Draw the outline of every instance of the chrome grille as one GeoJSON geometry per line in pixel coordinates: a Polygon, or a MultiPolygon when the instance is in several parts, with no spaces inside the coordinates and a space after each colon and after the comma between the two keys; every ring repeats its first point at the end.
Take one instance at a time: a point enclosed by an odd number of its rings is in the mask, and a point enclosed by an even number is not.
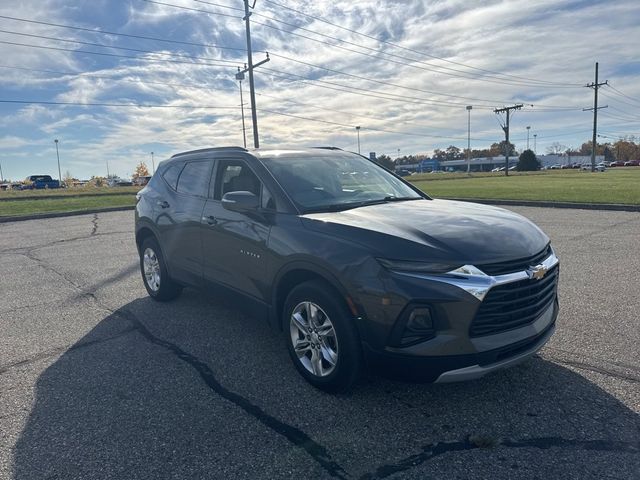
{"type": "Polygon", "coordinates": [[[557,265],[548,271],[546,275],[541,280],[527,279],[496,286],[490,289],[480,306],[470,328],[470,336],[474,337],[493,334],[521,327],[531,323],[554,302],[556,297],[559,272],[559,266],[557,265]]]}

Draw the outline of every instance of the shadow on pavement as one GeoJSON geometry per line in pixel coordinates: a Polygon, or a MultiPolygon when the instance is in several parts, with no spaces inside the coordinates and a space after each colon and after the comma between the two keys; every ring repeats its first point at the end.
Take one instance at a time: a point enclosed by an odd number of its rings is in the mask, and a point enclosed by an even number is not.
{"type": "Polygon", "coordinates": [[[16,479],[119,478],[372,478],[426,478],[469,478],[594,477],[630,478],[640,470],[637,415],[598,386],[570,370],[539,358],[479,381],[449,385],[420,385],[369,377],[349,395],[331,396],[315,391],[296,374],[279,337],[265,325],[187,289],[180,300],[166,305],[140,298],[115,311],[47,368],[37,381],[32,411],[13,452],[13,472],[16,479]]]}

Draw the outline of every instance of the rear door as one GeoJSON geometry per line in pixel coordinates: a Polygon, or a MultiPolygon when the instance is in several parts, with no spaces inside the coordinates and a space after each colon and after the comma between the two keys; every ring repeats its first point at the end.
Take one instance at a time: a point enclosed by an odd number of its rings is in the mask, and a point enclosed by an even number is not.
{"type": "Polygon", "coordinates": [[[207,199],[213,161],[209,159],[200,159],[185,162],[168,168],[164,176],[169,188],[165,189],[164,194],[158,199],[155,209],[156,221],[161,233],[161,245],[168,264],[170,273],[174,279],[180,282],[192,285],[201,285],[203,270],[202,263],[202,245],[200,235],[200,226],[203,209],[207,199]]]}
{"type": "Polygon", "coordinates": [[[266,287],[267,261],[266,248],[273,216],[269,214],[271,196],[261,181],[245,160],[237,159],[222,159],[217,161],[209,199],[205,205],[202,217],[202,238],[204,262],[204,277],[206,282],[221,284],[264,301],[266,287]],[[261,197],[262,207],[259,211],[243,213],[228,211],[221,204],[222,195],[232,191],[249,191],[261,197]]]}

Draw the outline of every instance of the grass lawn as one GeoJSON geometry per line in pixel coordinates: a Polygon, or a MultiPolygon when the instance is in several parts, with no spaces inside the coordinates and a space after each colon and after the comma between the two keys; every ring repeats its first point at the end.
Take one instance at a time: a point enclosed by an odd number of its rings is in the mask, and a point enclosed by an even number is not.
{"type": "Polygon", "coordinates": [[[496,199],[554,201],[593,203],[640,204],[640,167],[618,167],[595,173],[578,170],[551,170],[527,173],[510,172],[509,177],[505,177],[504,173],[478,173],[468,177],[465,173],[445,174],[424,174],[407,177],[411,182],[431,196],[437,198],[496,199]]]}
{"type": "Polygon", "coordinates": [[[6,216],[27,215],[43,213],[59,212],[80,211],[99,208],[135,205],[135,195],[133,191],[130,195],[108,195],[77,197],[73,197],[69,198],[68,195],[62,194],[53,199],[23,200],[9,200],[0,202],[0,216],[6,216]]]}
{"type": "Polygon", "coordinates": [[[138,186],[126,187],[88,187],[52,189],[30,190],[16,190],[0,191],[0,199],[5,198],[19,198],[45,196],[68,196],[88,194],[97,195],[112,195],[115,193],[130,193],[134,195],[142,188],[138,186]]]}

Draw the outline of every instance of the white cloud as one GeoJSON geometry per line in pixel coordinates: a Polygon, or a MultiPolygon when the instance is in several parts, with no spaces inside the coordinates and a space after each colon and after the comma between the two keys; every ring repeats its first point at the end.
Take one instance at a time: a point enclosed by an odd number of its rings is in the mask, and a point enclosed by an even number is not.
{"type": "MultiPolygon", "coordinates": [[[[362,149],[386,154],[427,153],[450,144],[466,146],[466,104],[472,104],[472,146],[485,146],[503,137],[491,108],[518,101],[547,106],[575,106],[577,111],[536,111],[535,107],[517,113],[512,122],[512,137],[520,148],[526,141],[526,124],[538,133],[538,150],[570,131],[563,143],[576,146],[588,138],[591,116],[579,108],[591,106],[592,91],[581,86],[592,81],[594,61],[600,61],[602,75],[631,97],[640,98],[638,57],[640,5],[632,0],[592,4],[550,0],[531,2],[526,0],[465,2],[458,0],[412,2],[363,0],[358,2],[288,1],[289,5],[329,21],[395,43],[399,48],[288,11],[259,0],[255,12],[351,42],[334,47],[258,25],[263,22],[289,31],[294,28],[253,15],[254,45],[272,52],[270,63],[256,69],[260,133],[263,144],[332,145],[356,149],[355,125],[360,125],[362,149]],[[464,65],[532,79],[579,85],[573,88],[557,88],[525,80],[518,86],[515,78],[468,68],[464,65]],[[385,85],[285,60],[283,56],[393,85],[385,85]],[[272,76],[270,70],[306,76],[337,86],[272,76]],[[380,98],[344,92],[353,87],[380,98]],[[308,121],[300,117],[338,123],[346,126],[308,121]],[[266,112],[284,112],[293,118],[266,112]]],[[[102,169],[107,159],[114,170],[129,171],[153,149],[159,154],[212,145],[242,144],[238,88],[233,78],[235,63],[223,68],[164,62],[166,52],[210,58],[209,64],[224,59],[245,63],[242,52],[92,35],[0,20],[1,28],[156,51],[157,55],[136,55],[157,61],[112,60],[0,45],[1,64],[64,71],[91,71],[95,76],[60,76],[1,69],[0,86],[3,98],[42,98],[85,103],[131,103],[236,107],[232,109],[191,109],[95,108],[27,106],[4,116],[0,121],[6,139],[27,137],[13,134],[17,125],[49,142],[52,134],[65,139],[65,158],[82,170],[78,175],[89,176],[93,167],[102,169]]],[[[204,43],[242,47],[244,31],[242,20],[134,1],[125,22],[105,29],[204,43]]],[[[68,18],[55,18],[60,2],[22,2],[17,10],[0,6],[0,14],[101,27],[99,17],[84,12],[83,22],[77,19],[83,7],[63,11],[68,18]]],[[[240,13],[186,0],[171,0],[173,4],[234,15],[240,13]]],[[[601,124],[620,133],[638,126],[604,116],[601,124]]],[[[634,112],[623,97],[612,94],[611,105],[634,112]]],[[[334,40],[300,29],[298,34],[335,44],[334,40]]],[[[246,107],[247,137],[251,144],[250,109],[246,107]]],[[[29,145],[0,144],[0,149],[18,149],[29,145]]],[[[129,55],[134,53],[94,48],[93,50],[129,55]]],[[[244,102],[250,101],[246,81],[244,102]]],[[[0,40],[15,37],[0,33],[0,40]]],[[[257,51],[255,60],[265,57],[257,51]]]]}

